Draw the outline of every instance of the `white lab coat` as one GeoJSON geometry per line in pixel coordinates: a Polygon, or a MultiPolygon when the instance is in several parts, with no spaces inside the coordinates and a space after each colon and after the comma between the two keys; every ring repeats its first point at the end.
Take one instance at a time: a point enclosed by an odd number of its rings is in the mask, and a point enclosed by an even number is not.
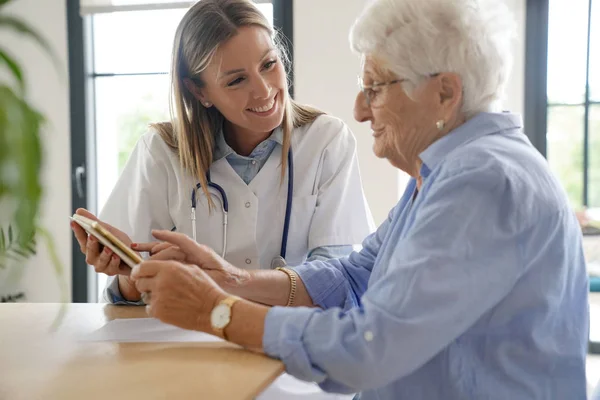
{"type": "MultiPolygon", "coordinates": [[[[321,246],[358,244],[375,229],[362,188],[356,153],[356,141],[348,127],[339,119],[329,116],[320,116],[311,124],[294,130],[292,134],[292,146],[294,165],[294,191],[286,258],[288,265],[302,264],[310,250],[321,246]]],[[[132,153],[114,189],[100,214],[101,219],[125,232],[136,242],[153,241],[151,229],[175,229],[191,237],[191,193],[197,182],[191,175],[181,170],[176,154],[168,148],[157,132],[151,130],[142,136],[132,153]]],[[[255,178],[247,185],[236,173],[225,158],[215,161],[210,169],[212,181],[219,184],[226,192],[229,204],[226,260],[236,266],[247,269],[270,268],[272,259],[280,254],[287,195],[287,176],[281,184],[281,147],[277,146],[255,178]]],[[[218,253],[222,251],[222,213],[218,208],[209,213],[206,198],[199,189],[196,214],[198,242],[208,245],[218,253]]]]}
{"type": "MultiPolygon", "coordinates": [[[[294,130],[291,138],[294,164],[294,191],[286,258],[288,265],[298,265],[306,259],[309,250],[322,246],[359,244],[375,227],[362,188],[356,152],[356,141],[348,127],[339,119],[329,116],[320,116],[311,124],[294,130]]],[[[101,219],[125,232],[136,242],[153,241],[151,229],[175,229],[191,237],[191,194],[197,180],[181,170],[176,154],[168,148],[157,132],[151,130],[141,137],[100,215],[101,219]]],[[[256,177],[247,185],[236,173],[225,158],[215,161],[210,169],[212,181],[219,184],[226,192],[229,204],[228,239],[226,259],[235,266],[248,269],[269,268],[273,258],[279,255],[285,214],[287,190],[287,176],[281,184],[281,147],[277,146],[256,177]]],[[[323,393],[315,383],[306,383],[284,374],[260,396],[260,400],[290,399],[339,400],[353,397],[323,393]]],[[[198,190],[197,212],[197,240],[221,253],[222,245],[222,214],[218,209],[209,214],[206,199],[198,190]]]]}

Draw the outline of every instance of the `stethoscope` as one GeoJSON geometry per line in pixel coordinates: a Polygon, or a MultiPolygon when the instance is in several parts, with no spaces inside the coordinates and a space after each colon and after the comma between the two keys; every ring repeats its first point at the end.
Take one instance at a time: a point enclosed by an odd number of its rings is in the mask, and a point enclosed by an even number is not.
{"type": "MultiPolygon", "coordinates": [[[[287,243],[291,216],[293,192],[293,160],[292,151],[290,147],[288,154],[288,183],[286,205],[285,217],[283,229],[281,247],[279,256],[274,257],[271,263],[271,268],[286,267],[285,255],[286,257],[287,243]]],[[[219,185],[211,181],[209,170],[206,175],[208,187],[214,189],[218,194],[210,192],[211,196],[217,198],[220,204],[223,217],[223,235],[222,242],[223,244],[221,256],[225,258],[227,247],[228,204],[227,196],[223,188],[219,185]]],[[[197,241],[196,232],[196,215],[197,191],[202,187],[199,182],[192,191],[191,200],[191,208],[192,236],[194,241],[197,241]]]]}

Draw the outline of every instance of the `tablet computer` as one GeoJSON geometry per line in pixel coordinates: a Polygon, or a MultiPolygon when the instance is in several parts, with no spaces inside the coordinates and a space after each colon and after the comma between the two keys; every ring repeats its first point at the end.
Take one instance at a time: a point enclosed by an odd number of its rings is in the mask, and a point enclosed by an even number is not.
{"type": "Polygon", "coordinates": [[[87,233],[96,237],[101,244],[109,248],[127,265],[132,268],[143,261],[141,257],[127,245],[120,240],[109,231],[96,221],[80,215],[74,214],[70,219],[83,228],[87,233]]]}

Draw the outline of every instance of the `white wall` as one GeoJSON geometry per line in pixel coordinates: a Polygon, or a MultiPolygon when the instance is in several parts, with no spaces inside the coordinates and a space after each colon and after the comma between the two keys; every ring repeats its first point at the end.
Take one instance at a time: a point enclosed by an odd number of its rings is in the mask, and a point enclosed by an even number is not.
{"type": "MultiPolygon", "coordinates": [[[[30,99],[33,103],[46,117],[48,122],[42,134],[43,138],[45,160],[42,174],[44,189],[41,225],[49,230],[55,240],[57,252],[65,272],[62,278],[66,284],[66,294],[70,300],[71,264],[71,236],[68,219],[71,207],[69,98],[66,5],[65,0],[16,0],[9,4],[4,11],[20,17],[47,39],[61,63],[60,71],[56,73],[52,64],[42,51],[30,41],[21,36],[10,34],[5,31],[0,32],[0,45],[16,58],[23,67],[30,99]]],[[[46,247],[40,243],[38,247],[38,255],[29,262],[22,282],[28,301],[37,302],[58,302],[61,298],[57,277],[50,262],[50,258],[46,247]]]]}
{"type": "MultiPolygon", "coordinates": [[[[358,142],[358,152],[363,181],[368,201],[377,224],[383,221],[397,201],[406,181],[406,175],[391,167],[386,161],[378,159],[372,153],[372,140],[368,124],[358,124],[353,117],[353,105],[358,89],[356,84],[357,76],[360,71],[358,58],[350,51],[348,39],[350,27],[366,3],[366,0],[295,0],[294,5],[294,50],[295,72],[295,96],[297,100],[314,105],[344,120],[354,132],[358,142]]],[[[521,113],[523,109],[524,85],[524,48],[525,0],[505,0],[514,11],[519,27],[519,36],[515,46],[515,66],[508,90],[508,100],[505,108],[521,113]]]]}

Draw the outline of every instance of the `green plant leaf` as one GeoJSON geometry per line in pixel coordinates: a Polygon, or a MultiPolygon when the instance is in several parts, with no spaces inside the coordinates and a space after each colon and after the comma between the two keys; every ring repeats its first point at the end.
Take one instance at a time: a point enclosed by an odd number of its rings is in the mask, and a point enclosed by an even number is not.
{"type": "Polygon", "coordinates": [[[36,254],[35,242],[35,238],[31,238],[29,242],[24,245],[22,244],[23,240],[19,237],[20,235],[15,235],[12,225],[9,225],[6,230],[2,227],[0,227],[0,270],[6,267],[10,260],[20,263],[24,263],[27,259],[36,254]]]}
{"type": "Polygon", "coordinates": [[[61,294],[61,302],[64,303],[68,302],[68,288],[66,280],[65,280],[63,264],[61,262],[57,251],[56,244],[52,236],[49,231],[42,227],[37,227],[36,232],[45,242],[46,248],[48,251],[52,264],[54,267],[57,277],[59,281],[59,285],[61,294]]]}
{"type": "Polygon", "coordinates": [[[0,28],[10,28],[21,34],[28,36],[32,39],[45,51],[52,61],[57,71],[61,71],[61,63],[52,49],[48,41],[33,28],[28,24],[21,20],[13,16],[7,15],[0,15],[0,28]]]}
{"type": "Polygon", "coordinates": [[[6,240],[4,230],[1,226],[0,229],[0,254],[1,254],[5,252],[7,247],[6,242],[6,240]]]}
{"type": "Polygon", "coordinates": [[[13,170],[13,174],[2,179],[9,197],[14,199],[16,203],[16,210],[14,216],[17,228],[20,234],[19,241],[22,246],[30,242],[34,235],[36,222],[41,196],[41,184],[39,175],[42,159],[41,144],[39,135],[43,118],[37,111],[32,108],[19,96],[14,93],[11,88],[5,85],[0,85],[0,171],[13,170]],[[6,149],[10,149],[9,153],[6,149]]]}
{"type": "Polygon", "coordinates": [[[11,71],[19,86],[19,90],[24,93],[25,87],[25,83],[23,75],[21,69],[15,60],[7,54],[4,50],[0,49],[0,64],[2,63],[6,64],[7,68],[11,71]]]}

